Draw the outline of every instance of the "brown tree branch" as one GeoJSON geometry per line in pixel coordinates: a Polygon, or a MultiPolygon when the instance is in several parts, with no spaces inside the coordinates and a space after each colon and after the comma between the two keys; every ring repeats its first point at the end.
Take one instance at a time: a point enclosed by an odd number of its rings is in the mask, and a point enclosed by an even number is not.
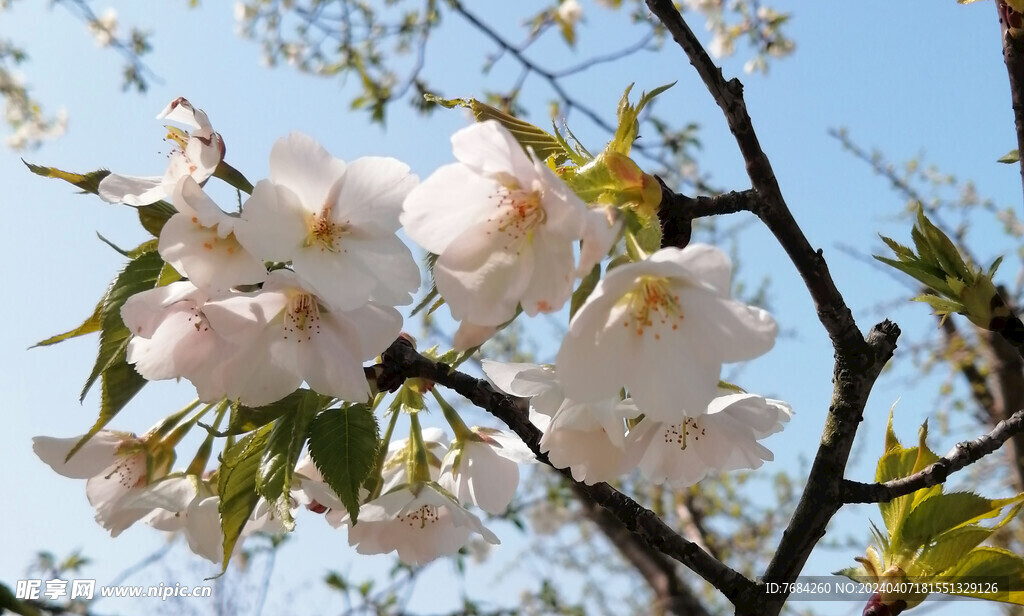
{"type": "Polygon", "coordinates": [[[587,518],[596,524],[622,556],[640,573],[654,593],[655,597],[652,607],[652,613],[656,615],[673,614],[699,616],[709,616],[708,612],[690,589],[678,576],[675,562],[651,547],[628,529],[612,513],[593,502],[585,492],[580,489],[580,484],[572,484],[573,491],[582,505],[584,514],[587,518]]]}
{"type": "MultiPolygon", "coordinates": [[[[1003,0],[997,0],[997,9],[999,14],[1004,62],[1008,71],[1011,99],[1018,145],[1018,151],[1024,156],[1024,36],[1021,29],[1021,16],[1010,8],[1003,0]]],[[[1022,180],[1022,189],[1024,189],[1024,157],[1019,162],[1020,171],[1022,180]]]]}
{"type": "Polygon", "coordinates": [[[842,482],[842,495],[844,503],[866,503],[887,502],[920,489],[940,484],[951,474],[975,462],[981,458],[995,451],[1014,435],[1024,431],[1024,408],[997,424],[992,431],[973,440],[959,443],[948,453],[935,463],[913,475],[883,483],[870,484],[847,480],[842,482]]]}
{"type": "Polygon", "coordinates": [[[680,248],[684,247],[689,243],[692,230],[692,221],[698,218],[747,211],[754,212],[757,208],[758,193],[751,189],[737,192],[733,191],[710,197],[700,196],[694,198],[672,191],[660,177],[655,176],[661,186],[662,200],[658,211],[659,221],[662,231],[662,247],[674,246],[680,248]]]}
{"type": "MultiPolygon", "coordinates": [[[[772,232],[800,274],[814,302],[818,317],[830,337],[835,351],[834,390],[825,429],[805,489],[775,554],[764,575],[766,581],[790,582],[796,578],[832,517],[842,505],[841,482],[868,396],[877,376],[894,351],[900,328],[888,321],[876,325],[865,339],[856,325],[851,312],[832,280],[822,253],[812,248],[788,208],[769,161],[759,143],[742,96],[742,84],[736,79],[726,80],[670,0],[647,0],[647,5],[666,27],[687,56],[722,111],[744,159],[748,176],[758,198],[750,201],[754,212],[772,232]]],[[[769,597],[759,593],[746,597],[747,603],[734,603],[739,613],[777,614],[786,600],[784,595],[769,597]]]]}
{"type": "MultiPolygon", "coordinates": [[[[648,546],[687,566],[718,589],[734,604],[749,600],[750,595],[757,594],[757,586],[741,574],[714,558],[695,544],[685,539],[668,526],[653,512],[605,483],[587,485],[574,481],[568,469],[557,469],[567,480],[592,503],[604,507],[625,529],[634,534],[648,546]]],[[[396,389],[405,379],[415,377],[423,378],[452,389],[502,421],[519,436],[541,462],[550,465],[547,456],[540,451],[541,432],[531,423],[522,407],[522,400],[496,391],[485,381],[454,370],[446,364],[435,362],[419,354],[406,339],[400,338],[383,353],[382,363],[371,370],[380,391],[396,389]]]]}

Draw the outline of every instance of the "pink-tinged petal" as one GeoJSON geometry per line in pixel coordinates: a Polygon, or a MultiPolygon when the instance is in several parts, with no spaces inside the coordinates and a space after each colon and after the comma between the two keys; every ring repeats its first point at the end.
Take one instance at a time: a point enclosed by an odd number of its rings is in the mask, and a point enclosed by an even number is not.
{"type": "Polygon", "coordinates": [[[622,231],[623,221],[614,208],[603,208],[599,207],[587,210],[585,225],[579,259],[579,263],[576,274],[580,277],[586,276],[599,263],[607,256],[622,231]]]}
{"type": "Polygon", "coordinates": [[[71,478],[84,479],[96,476],[116,463],[119,449],[127,442],[136,441],[135,436],[128,433],[101,430],[88,441],[70,460],[66,460],[68,453],[81,440],[81,436],[66,438],[56,438],[44,436],[33,437],[33,451],[38,457],[60,475],[71,478]]]}
{"type": "Polygon", "coordinates": [[[498,455],[519,464],[530,464],[537,463],[535,455],[519,437],[512,432],[474,426],[473,431],[482,436],[498,455]]]}
{"type": "Polygon", "coordinates": [[[557,381],[553,370],[547,370],[541,365],[529,363],[507,363],[484,359],[481,363],[481,368],[485,375],[497,389],[508,394],[524,397],[530,397],[541,394],[557,386],[557,381]]]}
{"type": "Polygon", "coordinates": [[[206,300],[206,295],[188,281],[179,281],[168,285],[141,292],[131,296],[122,307],[121,312],[122,319],[128,329],[135,335],[147,338],[153,335],[156,329],[164,319],[164,310],[178,302],[189,301],[195,304],[200,304],[206,300]]]}
{"type": "Polygon", "coordinates": [[[669,259],[687,270],[689,277],[709,284],[718,291],[720,297],[729,297],[731,293],[732,265],[728,256],[721,250],[716,247],[705,244],[694,243],[681,250],[673,248],[665,249],[658,252],[666,252],[669,259]]]}
{"type": "Polygon", "coordinates": [[[378,284],[377,278],[364,270],[357,257],[344,252],[336,253],[325,250],[317,243],[296,252],[292,258],[293,266],[297,274],[304,278],[322,299],[333,309],[342,311],[353,310],[365,304],[378,284]]]}
{"type": "Polygon", "coordinates": [[[291,336],[284,344],[293,345],[299,373],[312,389],[319,393],[354,402],[364,402],[370,397],[370,391],[362,366],[362,359],[359,355],[359,332],[346,320],[321,315],[316,331],[311,337],[305,340],[291,336]]]}
{"type": "Polygon", "coordinates": [[[571,295],[574,271],[573,244],[568,240],[548,234],[546,229],[534,232],[532,244],[533,257],[535,264],[533,274],[520,300],[525,313],[532,317],[539,313],[548,313],[560,310],[571,295]]]}
{"type": "Polygon", "coordinates": [[[198,223],[205,227],[214,227],[229,218],[205,192],[192,176],[184,176],[175,187],[173,198],[173,204],[180,213],[195,215],[198,223]]]}
{"type": "Polygon", "coordinates": [[[411,293],[417,290],[421,283],[420,271],[408,246],[392,233],[378,228],[369,233],[360,233],[341,239],[347,257],[354,258],[366,274],[372,277],[376,283],[369,298],[390,305],[405,305],[412,302],[411,293]]]}
{"type": "Polygon", "coordinates": [[[309,136],[296,132],[275,142],[270,155],[270,182],[290,188],[306,210],[313,213],[321,211],[332,187],[346,172],[345,162],[334,158],[318,143],[309,136]]]}
{"type": "Polygon", "coordinates": [[[368,221],[380,226],[392,233],[397,231],[403,202],[411,190],[417,186],[419,178],[409,173],[409,166],[393,158],[381,157],[362,157],[351,162],[348,166],[332,213],[333,219],[337,222],[347,221],[356,227],[368,221]]]}
{"type": "Polygon", "coordinates": [[[460,324],[453,337],[453,348],[458,351],[463,351],[475,347],[480,346],[496,334],[499,329],[495,326],[489,326],[479,325],[463,320],[460,324]]]}
{"type": "Polygon", "coordinates": [[[164,478],[140,489],[134,490],[123,498],[120,506],[126,509],[142,509],[147,510],[160,509],[177,513],[184,512],[198,494],[198,478],[194,475],[179,475],[164,478]]]}
{"type": "Polygon", "coordinates": [[[694,330],[693,343],[698,345],[694,349],[709,349],[724,363],[728,363],[752,359],[766,353],[773,348],[778,331],[778,325],[767,311],[731,300],[710,297],[710,294],[690,293],[679,296],[684,316],[693,324],[690,328],[694,330]]]}
{"type": "Polygon", "coordinates": [[[233,234],[223,239],[215,228],[205,227],[188,215],[180,213],[170,217],[161,232],[158,247],[161,257],[177,271],[187,276],[191,282],[211,295],[220,295],[241,284],[255,284],[263,281],[267,275],[263,262],[244,249],[233,234]]]}
{"type": "Polygon", "coordinates": [[[127,176],[111,173],[100,182],[98,189],[98,195],[104,200],[110,203],[123,203],[128,205],[139,206],[148,205],[169,197],[172,186],[166,184],[163,177],[139,177],[127,176]]]}
{"type": "Polygon", "coordinates": [[[498,203],[494,196],[498,194],[501,188],[495,181],[475,173],[462,164],[449,164],[441,167],[411,191],[404,202],[400,221],[410,239],[431,253],[442,254],[451,243],[469,227],[485,219],[496,212],[498,203]]]}
{"type": "Polygon", "coordinates": [[[542,160],[534,161],[535,172],[539,180],[535,186],[543,193],[542,206],[545,212],[545,220],[543,227],[546,233],[567,241],[574,241],[580,238],[584,230],[587,207],[562,179],[557,176],[542,160]]]}
{"type": "Polygon", "coordinates": [[[520,241],[510,236],[509,230],[501,230],[501,221],[497,218],[476,224],[465,231],[438,258],[433,271],[438,290],[449,305],[453,318],[483,325],[499,325],[511,319],[534,270],[533,254],[531,250],[521,250],[520,241]]]}
{"type": "Polygon", "coordinates": [[[260,258],[268,260],[284,261],[291,260],[293,255],[303,244],[308,233],[308,222],[309,214],[299,201],[299,197],[290,189],[275,185],[266,180],[261,180],[255,187],[252,194],[243,206],[242,219],[235,225],[235,234],[241,244],[250,252],[260,258]]]}
{"type": "Polygon", "coordinates": [[[451,138],[454,154],[457,160],[473,169],[479,174],[495,176],[509,174],[515,178],[532,180],[535,176],[534,166],[523,148],[508,131],[496,121],[489,120],[484,122],[474,124],[458,131],[451,138]]]}
{"type": "Polygon", "coordinates": [[[156,117],[156,119],[167,120],[188,126],[191,129],[209,128],[210,124],[206,114],[201,111],[198,112],[205,123],[201,124],[197,116],[197,112],[189,101],[183,97],[178,97],[169,103],[156,117]]]}
{"type": "Polygon", "coordinates": [[[96,511],[95,518],[103,527],[111,531],[111,536],[116,537],[121,532],[146,515],[147,511],[125,509],[121,507],[121,501],[129,493],[144,486],[147,480],[146,469],[146,457],[143,452],[119,457],[113,466],[88,480],[86,486],[87,498],[96,511]]]}
{"type": "Polygon", "coordinates": [[[225,150],[222,140],[219,134],[211,132],[208,136],[197,133],[193,133],[186,144],[184,155],[188,164],[187,174],[199,182],[204,182],[212,176],[223,157],[225,150]]]}
{"type": "Polygon", "coordinates": [[[623,385],[624,366],[640,360],[642,353],[635,330],[628,326],[629,306],[617,305],[618,296],[598,294],[596,290],[586,304],[575,315],[570,325],[569,334],[564,338],[556,360],[558,378],[567,396],[579,402],[594,402],[616,396],[623,385]]]}
{"type": "Polygon", "coordinates": [[[195,315],[191,306],[183,304],[182,309],[170,311],[150,338],[135,337],[129,341],[126,359],[129,363],[134,365],[137,372],[148,380],[163,380],[183,377],[190,366],[180,361],[177,355],[178,349],[188,349],[190,354],[189,359],[203,361],[212,344],[211,338],[200,331],[204,324],[195,315]]]}
{"type": "Polygon", "coordinates": [[[574,479],[590,485],[604,481],[613,481],[619,478],[625,471],[623,462],[625,458],[624,451],[611,443],[602,429],[583,431],[558,427],[557,422],[553,421],[540,442],[541,452],[546,452],[552,465],[560,469],[569,468],[574,479]]]}
{"type": "Polygon", "coordinates": [[[214,563],[221,563],[223,551],[223,540],[219,512],[219,497],[211,496],[199,501],[193,501],[188,510],[185,531],[187,541],[191,550],[196,554],[214,563]]]}
{"type": "Polygon", "coordinates": [[[279,291],[269,290],[265,287],[263,291],[252,294],[238,294],[222,299],[207,302],[203,307],[203,311],[215,331],[224,338],[244,345],[254,339],[272,323],[280,323],[279,317],[288,304],[287,294],[279,291]]]}
{"type": "MultiPolygon", "coordinates": [[[[368,360],[380,354],[390,346],[401,332],[402,320],[401,314],[392,307],[371,302],[357,309],[337,315],[337,320],[344,320],[349,322],[358,336],[359,351],[356,353],[360,361],[368,360]]],[[[332,315],[328,314],[326,318],[331,319],[332,315]]]]}

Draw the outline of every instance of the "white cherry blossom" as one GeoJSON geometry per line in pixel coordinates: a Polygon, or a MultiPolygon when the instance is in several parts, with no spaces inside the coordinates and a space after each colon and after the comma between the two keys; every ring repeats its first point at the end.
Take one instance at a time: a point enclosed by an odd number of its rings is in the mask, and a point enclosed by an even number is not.
{"type": "Polygon", "coordinates": [[[438,483],[457,497],[460,503],[474,504],[490,514],[503,514],[513,499],[519,480],[519,464],[533,461],[533,455],[517,436],[497,430],[477,427],[470,429],[479,440],[456,441],[446,454],[442,463],[438,483]]]}
{"type": "Polygon", "coordinates": [[[496,121],[486,121],[458,131],[452,138],[454,155],[459,162],[441,167],[408,195],[401,218],[408,235],[428,251],[439,255],[433,270],[437,287],[456,320],[470,322],[479,334],[482,327],[495,327],[512,319],[519,304],[528,316],[560,310],[571,294],[575,271],[573,246],[583,233],[585,206],[542,160],[532,160],[509,132],[496,121]]]}
{"type": "Polygon", "coordinates": [[[201,110],[195,109],[186,98],[179,97],[170,103],[157,117],[188,126],[191,130],[191,134],[169,125],[167,138],[177,146],[169,155],[168,168],[162,177],[136,177],[111,173],[100,182],[98,189],[99,196],[109,202],[139,206],[151,204],[170,197],[181,178],[190,176],[199,183],[205,182],[214,172],[224,155],[225,147],[220,135],[214,132],[207,115],[201,110]]]}
{"type": "Polygon", "coordinates": [[[199,398],[207,403],[219,400],[227,393],[226,376],[233,360],[239,355],[240,347],[226,340],[212,329],[203,309],[208,295],[189,281],[180,281],[139,293],[128,298],[121,310],[122,320],[133,335],[128,344],[126,360],[147,380],[187,378],[195,385],[199,398]]]}
{"type": "Polygon", "coordinates": [[[682,421],[682,409],[706,409],[716,392],[722,364],[751,359],[772,349],[778,326],[766,311],[729,299],[731,264],[724,253],[713,246],[693,244],[684,249],[664,248],[640,262],[623,265],[607,273],[572,320],[557,357],[557,373],[568,397],[580,402],[594,402],[614,397],[624,385],[644,415],[670,424],[682,421]]]}
{"type": "Polygon", "coordinates": [[[238,285],[261,283],[267,275],[263,262],[240,245],[233,232],[239,219],[224,212],[205,194],[197,182],[190,175],[181,179],[174,190],[173,203],[178,212],[167,221],[161,230],[158,247],[161,257],[178,272],[184,274],[195,285],[211,295],[223,294],[238,285]]]}
{"type": "Polygon", "coordinates": [[[378,554],[396,551],[402,562],[411,565],[422,565],[439,557],[454,554],[466,544],[472,534],[478,534],[490,544],[499,544],[500,540],[475,517],[434,482],[422,482],[408,485],[385,494],[361,506],[357,523],[349,527],[349,543],[361,554],[378,554]]]}
{"type": "Polygon", "coordinates": [[[697,483],[710,473],[716,472],[759,468],[764,462],[774,460],[772,452],[757,441],[782,430],[793,414],[791,407],[783,402],[755,395],[719,390],[720,395],[712,401],[706,413],[688,417],[675,424],[663,423],[644,418],[636,428],[637,438],[629,445],[639,453],[639,466],[644,476],[653,483],[667,482],[676,487],[685,487],[697,483]]]}
{"type": "Polygon", "coordinates": [[[361,364],[382,352],[399,334],[402,320],[400,314],[392,307],[370,302],[348,312],[328,308],[317,294],[299,277],[287,270],[276,270],[269,275],[261,290],[253,293],[239,293],[223,299],[211,300],[202,309],[215,331],[243,349],[225,369],[225,385],[228,397],[248,405],[259,406],[278,400],[296,389],[304,381],[317,392],[351,401],[365,401],[371,393],[361,364]]]}
{"type": "Polygon", "coordinates": [[[89,502],[95,509],[95,520],[115,537],[146,515],[147,511],[125,506],[127,499],[150,483],[166,475],[169,469],[170,459],[160,463],[150,463],[144,441],[129,433],[101,430],[88,441],[68,460],[68,455],[82,437],[60,438],[37,436],[33,438],[33,452],[57,473],[70,478],[87,479],[86,491],[89,502]]]}
{"type": "Polygon", "coordinates": [[[568,468],[576,480],[589,484],[616,479],[636,466],[640,455],[635,448],[627,447],[626,420],[637,417],[640,412],[630,399],[622,400],[616,395],[603,400],[585,403],[566,398],[553,367],[526,363],[510,364],[484,360],[481,365],[484,373],[498,389],[510,394],[530,398],[530,419],[544,434],[540,442],[540,449],[556,468],[568,468]]]}
{"type": "Polygon", "coordinates": [[[264,260],[291,261],[294,269],[326,303],[336,310],[353,310],[372,300],[393,306],[411,303],[411,295],[420,285],[419,269],[408,247],[397,237],[398,219],[403,200],[417,182],[416,176],[410,175],[408,166],[393,158],[363,157],[349,163],[334,158],[312,138],[297,132],[275,142],[271,152],[269,179],[260,181],[243,207],[243,223],[236,228],[236,236],[247,249],[264,260]]]}

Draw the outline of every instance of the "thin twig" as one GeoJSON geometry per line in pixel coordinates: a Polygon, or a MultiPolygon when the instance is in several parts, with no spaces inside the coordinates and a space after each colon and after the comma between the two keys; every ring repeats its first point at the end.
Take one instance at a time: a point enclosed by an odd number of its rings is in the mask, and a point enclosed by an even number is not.
{"type": "Polygon", "coordinates": [[[882,483],[868,484],[844,479],[842,486],[843,503],[869,503],[886,502],[921,489],[943,483],[949,475],[973,463],[998,449],[1014,435],[1024,430],[1024,408],[997,424],[992,431],[973,440],[959,443],[944,456],[933,464],[910,476],[882,483]]]}

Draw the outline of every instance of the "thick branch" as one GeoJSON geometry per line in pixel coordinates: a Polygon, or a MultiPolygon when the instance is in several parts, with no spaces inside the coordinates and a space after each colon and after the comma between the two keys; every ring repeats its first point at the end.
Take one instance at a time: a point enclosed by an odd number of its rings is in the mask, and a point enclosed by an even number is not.
{"type": "MultiPolygon", "coordinates": [[[[1021,16],[1008,7],[1003,0],[997,0],[997,8],[1000,18],[1002,42],[1004,60],[1008,73],[1011,98],[1019,152],[1024,156],[1024,37],[1021,30],[1021,16]]],[[[1019,162],[1022,179],[1022,188],[1024,188],[1024,157],[1019,162]]]]}
{"type": "Polygon", "coordinates": [[[867,503],[886,502],[921,489],[943,483],[949,475],[975,462],[981,458],[995,451],[1014,435],[1024,431],[1024,410],[1019,410],[1007,419],[1001,422],[990,432],[972,441],[965,441],[957,444],[949,453],[933,464],[913,475],[883,483],[869,484],[846,480],[842,484],[842,495],[844,503],[867,503]]]}
{"type": "MultiPolygon", "coordinates": [[[[745,600],[757,590],[754,583],[708,554],[695,544],[683,538],[667,525],[654,513],[605,483],[587,485],[574,481],[566,468],[557,470],[592,502],[605,508],[626,529],[636,535],[649,546],[689,567],[718,589],[734,604],[745,600]]],[[[384,352],[382,365],[375,367],[377,387],[382,391],[397,388],[406,378],[421,377],[452,389],[501,420],[519,436],[541,462],[551,465],[547,456],[540,451],[541,432],[531,423],[522,407],[522,400],[496,391],[485,381],[454,370],[450,366],[430,360],[417,353],[407,341],[400,338],[384,352]]]]}
{"type": "Polygon", "coordinates": [[[659,221],[662,231],[662,246],[684,247],[689,243],[693,220],[699,218],[745,211],[753,212],[757,210],[758,193],[750,189],[738,192],[734,191],[710,197],[700,196],[694,198],[672,191],[661,178],[656,176],[662,190],[662,200],[658,211],[659,221]]]}
{"type": "Polygon", "coordinates": [[[677,574],[675,562],[660,552],[653,549],[638,536],[630,531],[609,511],[595,504],[584,491],[580,489],[579,484],[572,484],[573,490],[582,504],[585,516],[596,524],[620,553],[643,577],[655,594],[653,609],[654,614],[673,614],[699,616],[709,616],[707,611],[688,586],[684,584],[677,574]]]}

